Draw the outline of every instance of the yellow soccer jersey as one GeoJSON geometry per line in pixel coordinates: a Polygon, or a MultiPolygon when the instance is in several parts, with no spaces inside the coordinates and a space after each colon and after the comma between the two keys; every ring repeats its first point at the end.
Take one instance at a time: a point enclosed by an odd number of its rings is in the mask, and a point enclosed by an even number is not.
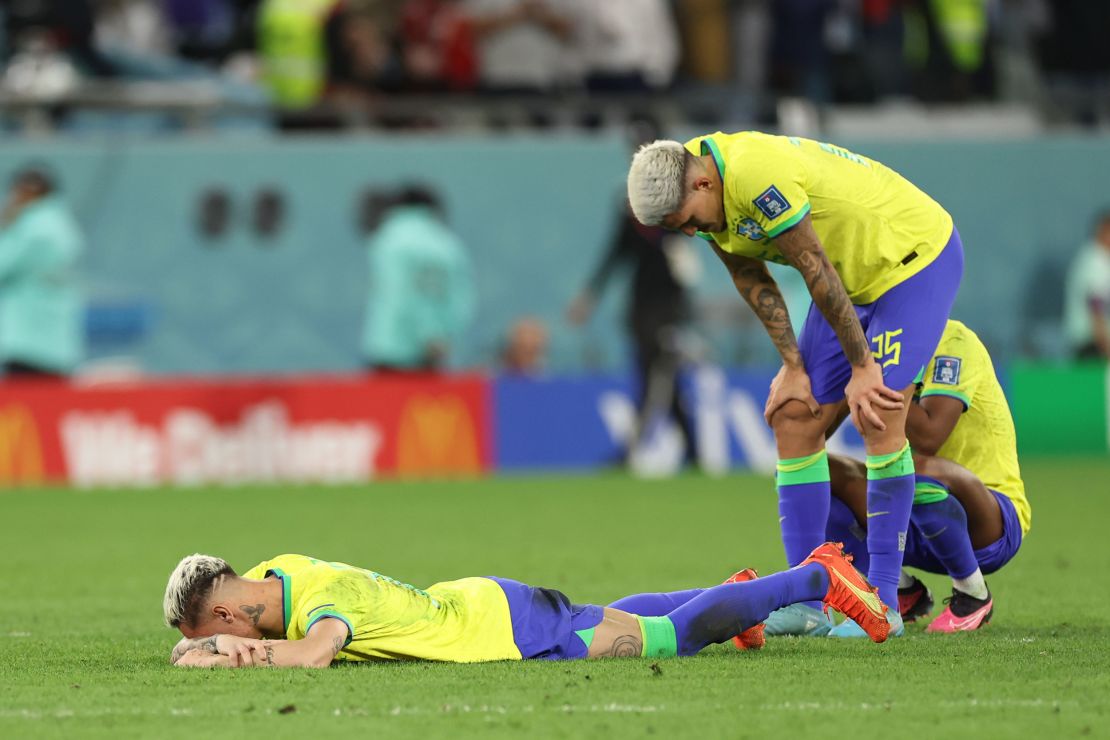
{"type": "Polygon", "coordinates": [[[422,590],[369,570],[294,554],[283,554],[255,566],[244,574],[245,578],[262,579],[272,573],[282,581],[286,640],[303,639],[316,620],[333,617],[346,623],[350,638],[335,660],[359,661],[395,659],[416,659],[457,662],[476,662],[522,658],[514,642],[508,601],[498,583],[486,578],[470,578],[440,583],[422,590]]]}
{"type": "Polygon", "coordinates": [[[934,356],[924,371],[921,396],[944,395],[956,398],[964,404],[965,411],[937,455],[955,462],[970,470],[988,487],[1006,496],[1013,502],[1021,524],[1023,535],[1029,531],[1031,524],[1031,507],[1026,497],[1018,463],[1015,428],[1008,404],[996,376],[990,355],[976,334],[959,321],[949,320],[934,356]]]}
{"type": "Polygon", "coordinates": [[[727,230],[709,235],[725,252],[786,264],[773,239],[810,213],[816,233],[854,304],[868,304],[930,264],[948,243],[953,227],[952,217],[931,198],[893,170],[877,162],[835,146],[806,139],[751,132],[724,134],[719,132],[687,141],[686,148],[695,155],[712,154],[722,178],[727,230]]]}

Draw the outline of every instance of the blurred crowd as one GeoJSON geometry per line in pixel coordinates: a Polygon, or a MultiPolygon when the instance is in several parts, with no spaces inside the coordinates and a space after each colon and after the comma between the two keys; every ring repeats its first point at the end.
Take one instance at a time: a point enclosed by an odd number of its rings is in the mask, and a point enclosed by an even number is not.
{"type": "Polygon", "coordinates": [[[501,96],[649,94],[672,89],[730,89],[767,103],[785,95],[820,103],[865,103],[888,99],[915,99],[931,102],[1020,99],[1030,101],[1051,89],[1071,117],[1084,120],[1106,114],[1098,107],[1110,74],[1110,46],[1103,41],[1110,24],[1110,4],[1085,0],[565,0],[11,0],[1,6],[0,58],[7,64],[0,85],[8,91],[63,90],[84,80],[202,72],[259,85],[279,110],[293,112],[331,106],[357,106],[416,93],[472,93],[501,96]]]}

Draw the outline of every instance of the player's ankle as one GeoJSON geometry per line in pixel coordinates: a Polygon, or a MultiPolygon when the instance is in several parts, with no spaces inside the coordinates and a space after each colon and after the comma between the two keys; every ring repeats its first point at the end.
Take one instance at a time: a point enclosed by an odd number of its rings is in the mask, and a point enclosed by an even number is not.
{"type": "Polygon", "coordinates": [[[965,594],[979,600],[984,600],[988,598],[989,593],[981,570],[977,568],[974,572],[965,578],[958,579],[952,578],[954,588],[965,594]]]}

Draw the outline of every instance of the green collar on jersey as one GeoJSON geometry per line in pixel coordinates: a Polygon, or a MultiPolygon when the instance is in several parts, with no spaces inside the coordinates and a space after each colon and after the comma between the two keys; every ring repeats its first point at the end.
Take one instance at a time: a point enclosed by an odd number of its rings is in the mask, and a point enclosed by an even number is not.
{"type": "Polygon", "coordinates": [[[716,143],[708,136],[701,140],[701,154],[711,153],[713,157],[723,184],[726,168],[725,160],[724,160],[716,143]]]}
{"type": "Polygon", "coordinates": [[[283,593],[283,629],[287,638],[292,605],[291,602],[292,598],[290,577],[280,569],[274,568],[267,571],[266,575],[275,575],[280,579],[283,593]]]}
{"type": "MultiPolygon", "coordinates": [[[[724,183],[724,178],[726,167],[725,162],[716,143],[708,135],[701,140],[701,155],[712,154],[722,181],[722,188],[724,183]]],[[[714,242],[713,236],[707,232],[698,231],[695,235],[710,242],[714,242]]]]}

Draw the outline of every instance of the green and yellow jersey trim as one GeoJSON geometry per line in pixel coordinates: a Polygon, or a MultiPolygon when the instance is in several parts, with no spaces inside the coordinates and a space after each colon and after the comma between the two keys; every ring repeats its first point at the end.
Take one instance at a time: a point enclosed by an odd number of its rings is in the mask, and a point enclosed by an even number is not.
{"type": "Polygon", "coordinates": [[[960,400],[963,404],[966,410],[971,408],[971,399],[965,394],[955,390],[936,388],[923,390],[919,397],[923,398],[933,396],[948,396],[960,400]]]}
{"type": "Polygon", "coordinates": [[[810,204],[806,203],[796,214],[789,219],[771,229],[766,232],[768,237],[773,238],[796,225],[810,212],[810,204]]]}
{"type": "Polygon", "coordinates": [[[290,577],[277,567],[266,571],[267,576],[272,574],[278,577],[282,584],[283,596],[283,630],[287,636],[292,612],[292,587],[290,577]]]}

